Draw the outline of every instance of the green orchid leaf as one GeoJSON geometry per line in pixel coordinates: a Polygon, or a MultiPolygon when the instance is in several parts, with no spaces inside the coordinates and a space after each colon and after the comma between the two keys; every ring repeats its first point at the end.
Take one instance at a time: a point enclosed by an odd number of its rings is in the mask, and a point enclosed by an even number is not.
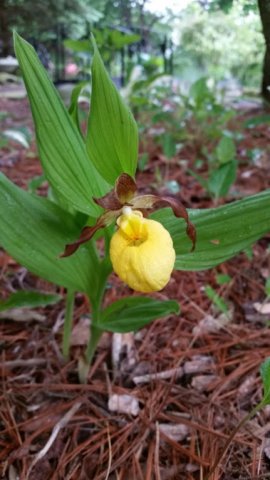
{"type": "Polygon", "coordinates": [[[89,156],[99,173],[110,183],[114,183],[118,176],[124,172],[134,176],[137,164],[138,148],[138,133],[136,123],[131,113],[121,97],[117,89],[111,80],[105,68],[94,39],[92,36],[92,41],[94,48],[94,55],[92,65],[92,86],[91,105],[88,129],[86,143],[89,156]]]}
{"type": "Polygon", "coordinates": [[[15,51],[22,72],[30,103],[35,125],[37,142],[42,165],[47,178],[51,185],[60,195],[65,197],[71,206],[78,210],[96,217],[101,211],[91,198],[101,196],[110,189],[108,185],[98,173],[88,157],[83,140],[62,102],[61,98],[53,85],[32,46],[15,33],[14,38],[15,51]]]}
{"type": "Polygon", "coordinates": [[[183,221],[175,217],[170,209],[165,209],[155,212],[151,217],[156,220],[161,222],[170,233],[173,239],[176,256],[175,268],[179,270],[201,270],[210,268],[221,263],[237,254],[262,237],[270,231],[270,189],[261,193],[217,208],[189,210],[189,215],[191,222],[195,225],[197,233],[197,241],[195,251],[190,253],[191,245],[185,231],[185,225],[183,221]]]}
{"type": "Polygon", "coordinates": [[[89,242],[71,257],[67,258],[60,258],[60,254],[64,251],[65,244],[75,240],[79,235],[81,229],[77,224],[74,217],[55,204],[46,199],[32,195],[11,183],[4,175],[0,173],[0,245],[17,261],[35,274],[49,281],[77,291],[82,291],[96,295],[96,277],[99,271],[99,262],[93,242],[89,242]]]}
{"type": "Polygon", "coordinates": [[[179,313],[179,304],[175,301],[161,301],[148,297],[136,296],[138,297],[127,297],[113,303],[102,312],[102,316],[100,324],[98,326],[104,330],[115,332],[125,332],[136,331],[149,323],[153,320],[167,315],[179,313]]]}
{"type": "Polygon", "coordinates": [[[264,393],[262,401],[263,404],[266,405],[270,404],[270,357],[269,357],[261,364],[260,369],[260,373],[262,378],[264,390],[264,393]]]}
{"type": "Polygon", "coordinates": [[[8,299],[4,301],[0,301],[0,312],[10,309],[15,308],[19,308],[26,307],[30,308],[43,307],[50,305],[56,304],[60,301],[62,297],[56,294],[48,293],[37,291],[29,291],[23,290],[11,294],[8,299]]]}
{"type": "Polygon", "coordinates": [[[75,124],[80,134],[82,135],[80,125],[79,116],[78,101],[82,90],[88,83],[87,81],[82,81],[74,87],[71,94],[71,100],[69,108],[69,113],[75,124]]]}

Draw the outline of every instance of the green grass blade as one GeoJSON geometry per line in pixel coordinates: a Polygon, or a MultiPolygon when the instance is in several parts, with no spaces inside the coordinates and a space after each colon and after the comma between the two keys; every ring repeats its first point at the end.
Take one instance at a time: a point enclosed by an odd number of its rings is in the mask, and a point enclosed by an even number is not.
{"type": "Polygon", "coordinates": [[[269,357],[265,359],[265,361],[261,364],[260,368],[260,372],[263,383],[263,388],[264,392],[262,401],[263,405],[269,405],[270,401],[270,357],[269,357]]]}

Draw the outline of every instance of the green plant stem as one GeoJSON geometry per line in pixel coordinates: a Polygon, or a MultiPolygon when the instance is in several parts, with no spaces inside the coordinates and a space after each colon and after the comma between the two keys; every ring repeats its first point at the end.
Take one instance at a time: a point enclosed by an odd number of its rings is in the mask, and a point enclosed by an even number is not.
{"type": "Polygon", "coordinates": [[[91,328],[90,337],[85,354],[86,361],[89,366],[92,360],[98,343],[103,331],[94,324],[92,324],[91,328]]]}
{"type": "Polygon", "coordinates": [[[69,355],[70,341],[72,326],[74,303],[75,294],[73,290],[68,289],[67,291],[65,316],[64,325],[63,339],[62,348],[63,355],[65,359],[68,359],[69,355]]]}
{"type": "MultiPolygon", "coordinates": [[[[102,308],[102,304],[106,286],[108,276],[111,271],[111,265],[108,254],[107,254],[102,262],[102,269],[101,269],[98,287],[98,292],[94,300],[89,294],[90,303],[92,304],[92,321],[91,325],[90,338],[86,349],[85,356],[86,361],[90,364],[92,360],[94,354],[99,340],[103,332],[99,325],[101,318],[102,308]]],[[[107,231],[105,235],[106,245],[107,245],[106,249],[109,249],[109,243],[110,237],[107,231]]]]}
{"type": "MultiPolygon", "coordinates": [[[[111,271],[111,265],[109,260],[108,262],[109,257],[106,255],[101,264],[103,268],[101,268],[98,283],[96,296],[93,298],[91,294],[89,294],[89,299],[92,306],[92,320],[90,330],[90,336],[85,353],[83,361],[79,369],[79,377],[81,382],[84,383],[87,381],[87,377],[90,365],[97,347],[100,338],[103,332],[103,328],[100,328],[100,324],[102,309],[102,303],[106,286],[108,276],[111,271]]],[[[108,237],[107,239],[107,246],[109,249],[108,237]]]]}
{"type": "Polygon", "coordinates": [[[79,378],[81,383],[86,383],[88,375],[90,365],[100,338],[103,332],[103,330],[98,327],[97,322],[98,318],[100,314],[99,311],[93,312],[92,322],[90,330],[90,336],[88,344],[84,355],[79,362],[79,378]]]}
{"type": "Polygon", "coordinates": [[[205,480],[210,480],[210,479],[212,475],[215,471],[218,465],[222,459],[226,452],[230,444],[237,433],[242,427],[245,423],[249,421],[259,410],[265,406],[265,403],[263,399],[259,404],[258,404],[239,422],[230,435],[226,441],[221,453],[218,458],[215,462],[205,480]]]}

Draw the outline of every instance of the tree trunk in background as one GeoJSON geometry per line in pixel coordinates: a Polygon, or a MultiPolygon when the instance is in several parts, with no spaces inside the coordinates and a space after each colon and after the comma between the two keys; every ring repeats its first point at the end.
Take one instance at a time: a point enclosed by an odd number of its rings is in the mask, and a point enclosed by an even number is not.
{"type": "Polygon", "coordinates": [[[5,0],[0,0],[0,38],[2,41],[2,47],[0,50],[1,51],[0,56],[7,57],[10,53],[10,46],[11,32],[9,31],[8,24],[7,12],[7,8],[5,0]]]}
{"type": "Polygon", "coordinates": [[[263,69],[263,74],[261,92],[263,97],[270,103],[270,0],[258,0],[258,5],[262,24],[264,39],[265,39],[266,49],[264,58],[263,69]]]}

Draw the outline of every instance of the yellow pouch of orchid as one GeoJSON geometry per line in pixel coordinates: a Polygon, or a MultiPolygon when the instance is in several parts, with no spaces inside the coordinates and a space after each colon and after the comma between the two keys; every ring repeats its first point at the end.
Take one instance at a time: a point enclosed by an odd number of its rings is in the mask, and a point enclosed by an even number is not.
{"type": "Polygon", "coordinates": [[[128,207],[124,207],[122,215],[118,218],[117,223],[119,228],[114,234],[111,240],[110,247],[110,256],[115,273],[134,290],[145,293],[149,292],[158,291],[165,287],[169,281],[175,262],[175,253],[172,240],[169,233],[159,222],[144,218],[140,211],[133,211],[128,207]]]}

